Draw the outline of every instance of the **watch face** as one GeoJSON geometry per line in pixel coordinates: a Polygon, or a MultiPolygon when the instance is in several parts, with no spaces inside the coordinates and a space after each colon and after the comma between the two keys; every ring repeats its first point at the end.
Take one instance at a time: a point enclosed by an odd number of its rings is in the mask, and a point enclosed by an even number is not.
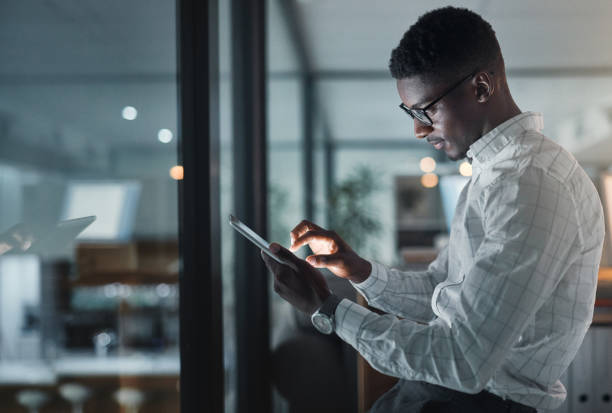
{"type": "Polygon", "coordinates": [[[312,323],[318,331],[324,334],[331,334],[333,331],[333,327],[331,319],[327,316],[319,313],[315,313],[311,318],[312,323]]]}

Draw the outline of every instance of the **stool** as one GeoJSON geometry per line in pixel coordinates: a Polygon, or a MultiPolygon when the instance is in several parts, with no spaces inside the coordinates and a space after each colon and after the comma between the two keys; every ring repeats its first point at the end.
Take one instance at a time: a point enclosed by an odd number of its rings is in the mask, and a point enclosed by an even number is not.
{"type": "Polygon", "coordinates": [[[127,413],[138,413],[139,409],[143,403],[145,399],[145,393],[137,389],[128,387],[124,387],[119,389],[114,393],[114,397],[117,402],[121,407],[125,408],[127,413]]]}
{"type": "Polygon", "coordinates": [[[76,383],[66,383],[59,386],[59,391],[62,397],[70,403],[72,407],[72,413],[83,413],[83,406],[85,402],[91,395],[91,391],[86,387],[80,384],[76,383]]]}
{"type": "Polygon", "coordinates": [[[23,406],[27,409],[29,413],[38,413],[38,409],[44,405],[49,400],[49,396],[45,392],[38,390],[30,389],[32,390],[23,390],[17,393],[16,398],[19,404],[23,406]]]}

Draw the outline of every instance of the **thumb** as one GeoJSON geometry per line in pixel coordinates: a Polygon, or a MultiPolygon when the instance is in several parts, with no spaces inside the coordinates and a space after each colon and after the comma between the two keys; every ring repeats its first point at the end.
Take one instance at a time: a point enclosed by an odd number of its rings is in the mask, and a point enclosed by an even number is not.
{"type": "Polygon", "coordinates": [[[343,261],[338,254],[330,254],[328,255],[322,254],[318,255],[312,255],[307,257],[306,260],[308,263],[317,268],[325,268],[331,266],[338,265],[343,263],[343,261]]]}

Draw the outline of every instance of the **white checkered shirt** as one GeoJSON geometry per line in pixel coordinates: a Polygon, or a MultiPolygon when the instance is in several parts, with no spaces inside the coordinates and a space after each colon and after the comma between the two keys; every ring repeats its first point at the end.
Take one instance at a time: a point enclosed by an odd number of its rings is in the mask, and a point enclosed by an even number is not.
{"type": "Polygon", "coordinates": [[[508,120],[473,143],[467,154],[473,165],[473,175],[460,194],[451,228],[449,245],[424,272],[394,270],[373,261],[370,277],[362,283],[353,284],[371,305],[391,314],[379,315],[345,299],[335,311],[337,334],[356,349],[376,369],[388,375],[410,380],[420,380],[468,393],[477,393],[484,389],[497,395],[540,409],[557,408],[567,395],[559,379],[574,357],[592,320],[598,271],[604,238],[603,210],[594,184],[570,153],[541,134],[542,115],[527,112],[508,120]]]}

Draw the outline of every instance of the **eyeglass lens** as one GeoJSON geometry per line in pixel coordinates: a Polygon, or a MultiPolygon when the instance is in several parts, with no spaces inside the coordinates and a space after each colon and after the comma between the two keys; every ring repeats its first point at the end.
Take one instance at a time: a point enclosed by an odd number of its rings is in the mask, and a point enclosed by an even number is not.
{"type": "Polygon", "coordinates": [[[426,111],[420,110],[413,110],[414,117],[415,117],[421,122],[430,126],[431,122],[425,112],[426,111]]]}

